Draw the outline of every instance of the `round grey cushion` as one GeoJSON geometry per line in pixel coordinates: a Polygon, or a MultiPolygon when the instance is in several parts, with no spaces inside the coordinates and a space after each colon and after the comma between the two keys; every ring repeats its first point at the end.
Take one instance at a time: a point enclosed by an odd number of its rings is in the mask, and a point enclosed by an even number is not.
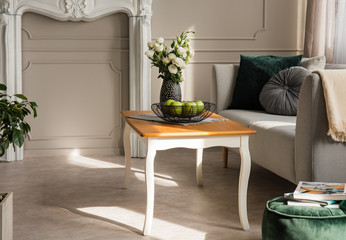
{"type": "Polygon", "coordinates": [[[264,86],[260,94],[259,99],[261,104],[265,110],[269,113],[281,115],[296,115],[299,97],[299,93],[304,79],[312,72],[302,67],[292,67],[287,69],[286,69],[279,72],[270,79],[264,86]]]}

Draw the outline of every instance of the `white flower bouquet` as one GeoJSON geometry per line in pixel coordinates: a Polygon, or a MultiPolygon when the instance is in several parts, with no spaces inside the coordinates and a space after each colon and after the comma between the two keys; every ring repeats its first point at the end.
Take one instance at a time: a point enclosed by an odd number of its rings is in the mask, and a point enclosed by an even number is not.
{"type": "Polygon", "coordinates": [[[158,67],[160,75],[157,77],[165,80],[171,80],[177,83],[184,81],[184,77],[181,71],[186,68],[188,63],[195,53],[193,49],[191,48],[189,43],[188,34],[192,33],[196,33],[192,31],[187,31],[182,33],[173,41],[169,48],[164,44],[164,40],[162,37],[158,38],[155,42],[148,42],[149,49],[145,53],[147,57],[151,60],[153,66],[158,67]]]}

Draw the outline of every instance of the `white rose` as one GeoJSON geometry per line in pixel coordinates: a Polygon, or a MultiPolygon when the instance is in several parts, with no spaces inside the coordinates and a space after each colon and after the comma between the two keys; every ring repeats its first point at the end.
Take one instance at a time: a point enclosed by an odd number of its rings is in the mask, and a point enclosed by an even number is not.
{"type": "Polygon", "coordinates": [[[193,57],[195,55],[195,51],[191,48],[189,51],[189,57],[193,57]]]}
{"type": "Polygon", "coordinates": [[[177,67],[181,67],[182,68],[185,64],[184,60],[180,58],[176,58],[171,62],[174,63],[177,67]]]}
{"type": "Polygon", "coordinates": [[[149,48],[153,48],[154,47],[154,43],[152,42],[148,42],[147,44],[149,48]]]}
{"type": "Polygon", "coordinates": [[[185,79],[185,78],[183,74],[181,74],[180,79],[180,81],[184,81],[185,79]]]}
{"type": "MultiPolygon", "coordinates": [[[[164,50],[164,46],[162,45],[157,45],[159,46],[155,46],[155,51],[158,52],[162,52],[164,50]]],[[[156,45],[156,44],[155,43],[155,45],[156,45]]]]}
{"type": "Polygon", "coordinates": [[[185,48],[181,47],[180,46],[177,50],[177,52],[181,55],[183,55],[185,52],[186,54],[186,52],[185,48]]]}
{"type": "Polygon", "coordinates": [[[167,47],[166,52],[168,55],[173,49],[171,47],[167,47]]]}
{"type": "Polygon", "coordinates": [[[176,55],[174,53],[170,53],[168,56],[169,60],[172,60],[176,58],[176,55]]]}
{"type": "Polygon", "coordinates": [[[162,44],[164,42],[164,38],[161,37],[157,39],[156,42],[160,44],[162,44]]]}
{"type": "Polygon", "coordinates": [[[165,64],[166,64],[170,63],[170,59],[167,57],[165,58],[161,61],[165,64]]]}
{"type": "Polygon", "coordinates": [[[178,70],[177,67],[173,64],[172,64],[168,66],[168,69],[171,74],[176,74],[178,70]]]}
{"type": "Polygon", "coordinates": [[[148,58],[152,58],[154,56],[155,52],[151,50],[147,50],[145,53],[145,54],[148,58]]]}

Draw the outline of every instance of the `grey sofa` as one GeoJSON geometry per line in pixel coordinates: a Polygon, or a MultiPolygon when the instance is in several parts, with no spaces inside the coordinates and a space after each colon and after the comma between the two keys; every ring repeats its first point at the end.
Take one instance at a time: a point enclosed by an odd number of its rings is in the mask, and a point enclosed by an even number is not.
{"type": "MultiPolygon", "coordinates": [[[[256,130],[257,134],[250,136],[249,144],[251,157],[252,161],[293,183],[297,183],[301,180],[310,181],[339,182],[346,182],[346,143],[337,143],[327,136],[328,124],[322,87],[319,75],[313,73],[306,77],[303,83],[300,94],[297,116],[286,116],[269,114],[264,111],[245,110],[233,109],[227,109],[231,102],[234,87],[239,65],[233,64],[215,64],[213,67],[213,76],[211,90],[211,101],[217,104],[217,110],[218,114],[256,130]]],[[[327,64],[325,69],[346,68],[346,65],[335,65],[327,64]]]]}

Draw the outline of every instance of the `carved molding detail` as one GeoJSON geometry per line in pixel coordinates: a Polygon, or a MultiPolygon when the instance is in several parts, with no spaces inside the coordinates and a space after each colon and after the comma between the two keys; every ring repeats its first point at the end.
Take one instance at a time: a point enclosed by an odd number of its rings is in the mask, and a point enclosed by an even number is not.
{"type": "Polygon", "coordinates": [[[0,0],[0,13],[3,13],[8,14],[9,12],[10,3],[6,0],[0,0]]]}
{"type": "Polygon", "coordinates": [[[86,6],[86,0],[65,0],[66,8],[67,13],[71,15],[69,16],[76,18],[80,18],[84,16],[84,14],[86,6]]]}
{"type": "Polygon", "coordinates": [[[151,25],[152,9],[151,11],[152,0],[141,0],[140,3],[140,16],[144,16],[144,20],[145,24],[151,25]]]}

